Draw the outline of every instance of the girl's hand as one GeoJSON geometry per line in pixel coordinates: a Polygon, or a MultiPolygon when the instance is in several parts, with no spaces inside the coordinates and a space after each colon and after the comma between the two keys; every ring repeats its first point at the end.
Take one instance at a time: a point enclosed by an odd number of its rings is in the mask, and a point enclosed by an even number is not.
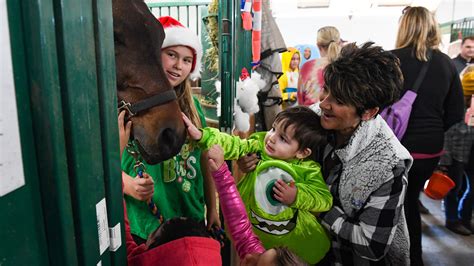
{"type": "Polygon", "coordinates": [[[275,183],[273,190],[275,193],[274,195],[277,200],[286,205],[289,206],[296,200],[297,189],[293,182],[289,186],[287,183],[280,179],[278,179],[275,183]]]}
{"type": "Polygon", "coordinates": [[[218,145],[213,145],[208,151],[208,163],[209,167],[212,172],[216,171],[221,167],[224,162],[224,156],[222,148],[218,145]]]}
{"type": "Polygon", "coordinates": [[[216,209],[212,209],[214,210],[207,210],[206,213],[206,219],[207,229],[210,230],[211,230],[213,226],[218,226],[216,227],[221,228],[221,225],[218,214],[216,209]]]}
{"type": "Polygon", "coordinates": [[[256,167],[260,159],[259,160],[258,156],[254,153],[250,154],[246,154],[248,155],[242,157],[237,160],[237,164],[239,168],[243,173],[247,173],[253,171],[256,167]]]}
{"type": "Polygon", "coordinates": [[[182,117],[184,122],[186,126],[189,137],[193,140],[200,140],[202,137],[202,133],[191,121],[184,113],[182,113],[182,117]]]}
{"type": "Polygon", "coordinates": [[[124,120],[126,112],[125,110],[121,111],[118,117],[118,123],[120,142],[120,157],[121,157],[125,148],[128,143],[130,135],[132,122],[128,121],[124,126],[124,120]]]}
{"type": "Polygon", "coordinates": [[[122,177],[124,185],[124,193],[138,200],[142,201],[146,201],[152,197],[154,192],[154,182],[152,178],[147,173],[143,173],[143,178],[138,177],[133,178],[124,172],[122,172],[122,177]]]}

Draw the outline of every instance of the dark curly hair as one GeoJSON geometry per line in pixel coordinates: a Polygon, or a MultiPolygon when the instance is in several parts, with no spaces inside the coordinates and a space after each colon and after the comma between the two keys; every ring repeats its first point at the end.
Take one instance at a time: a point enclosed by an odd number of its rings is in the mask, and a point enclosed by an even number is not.
{"type": "Polygon", "coordinates": [[[378,107],[381,110],[397,101],[400,97],[403,86],[403,77],[400,68],[400,63],[398,58],[390,52],[384,50],[378,46],[372,46],[374,42],[368,42],[359,47],[354,43],[348,44],[342,48],[341,52],[338,58],[327,66],[324,73],[325,89],[328,92],[337,100],[343,104],[351,105],[355,107],[358,115],[361,116],[366,110],[378,107]]]}
{"type": "Polygon", "coordinates": [[[293,126],[294,130],[294,138],[298,143],[300,151],[306,148],[311,149],[313,154],[320,149],[318,147],[325,145],[327,141],[327,131],[322,127],[320,117],[316,113],[306,106],[296,106],[284,110],[276,115],[274,123],[281,123],[282,129],[286,131],[287,127],[293,126]]]}

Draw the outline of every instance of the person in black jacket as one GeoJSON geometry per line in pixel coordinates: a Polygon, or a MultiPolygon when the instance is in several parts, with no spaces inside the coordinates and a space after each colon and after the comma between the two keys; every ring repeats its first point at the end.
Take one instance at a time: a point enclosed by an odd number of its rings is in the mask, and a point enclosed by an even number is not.
{"type": "Polygon", "coordinates": [[[456,123],[463,119],[463,99],[461,83],[457,72],[452,60],[438,49],[441,40],[439,28],[433,14],[423,7],[412,7],[406,8],[401,18],[396,43],[396,49],[392,51],[400,60],[401,68],[404,78],[404,91],[412,87],[421,69],[423,62],[430,60],[430,64],[425,77],[418,91],[418,95],[414,103],[406,133],[400,142],[408,149],[414,158],[414,163],[409,173],[407,194],[405,200],[405,210],[410,237],[410,257],[412,265],[423,265],[421,239],[421,221],[418,202],[419,193],[425,182],[431,175],[438,163],[443,148],[444,132],[456,123]],[[432,50],[431,58],[427,58],[427,50],[432,50]]]}
{"type": "Polygon", "coordinates": [[[461,73],[469,64],[474,63],[474,35],[472,36],[468,36],[463,38],[461,44],[461,50],[460,54],[456,57],[452,59],[455,65],[458,72],[459,73],[461,73]]]}

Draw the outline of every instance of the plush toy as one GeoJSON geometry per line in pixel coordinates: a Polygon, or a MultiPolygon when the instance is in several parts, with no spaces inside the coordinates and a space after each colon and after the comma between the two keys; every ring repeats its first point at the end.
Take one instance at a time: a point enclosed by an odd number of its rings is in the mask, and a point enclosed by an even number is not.
{"type": "Polygon", "coordinates": [[[266,84],[264,80],[260,78],[260,74],[253,72],[251,78],[246,68],[242,68],[242,73],[239,80],[236,85],[236,98],[234,106],[234,120],[236,129],[242,132],[247,132],[250,128],[249,116],[259,111],[258,99],[257,94],[266,84]]]}

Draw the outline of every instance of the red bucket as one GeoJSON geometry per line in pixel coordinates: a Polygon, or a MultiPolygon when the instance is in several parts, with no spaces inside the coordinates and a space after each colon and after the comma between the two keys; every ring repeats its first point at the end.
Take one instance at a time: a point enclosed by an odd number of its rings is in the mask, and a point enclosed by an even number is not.
{"type": "Polygon", "coordinates": [[[444,198],[451,189],[455,186],[455,182],[452,180],[446,175],[440,172],[433,172],[432,176],[426,182],[424,188],[424,193],[429,197],[436,200],[440,200],[444,198]]]}

